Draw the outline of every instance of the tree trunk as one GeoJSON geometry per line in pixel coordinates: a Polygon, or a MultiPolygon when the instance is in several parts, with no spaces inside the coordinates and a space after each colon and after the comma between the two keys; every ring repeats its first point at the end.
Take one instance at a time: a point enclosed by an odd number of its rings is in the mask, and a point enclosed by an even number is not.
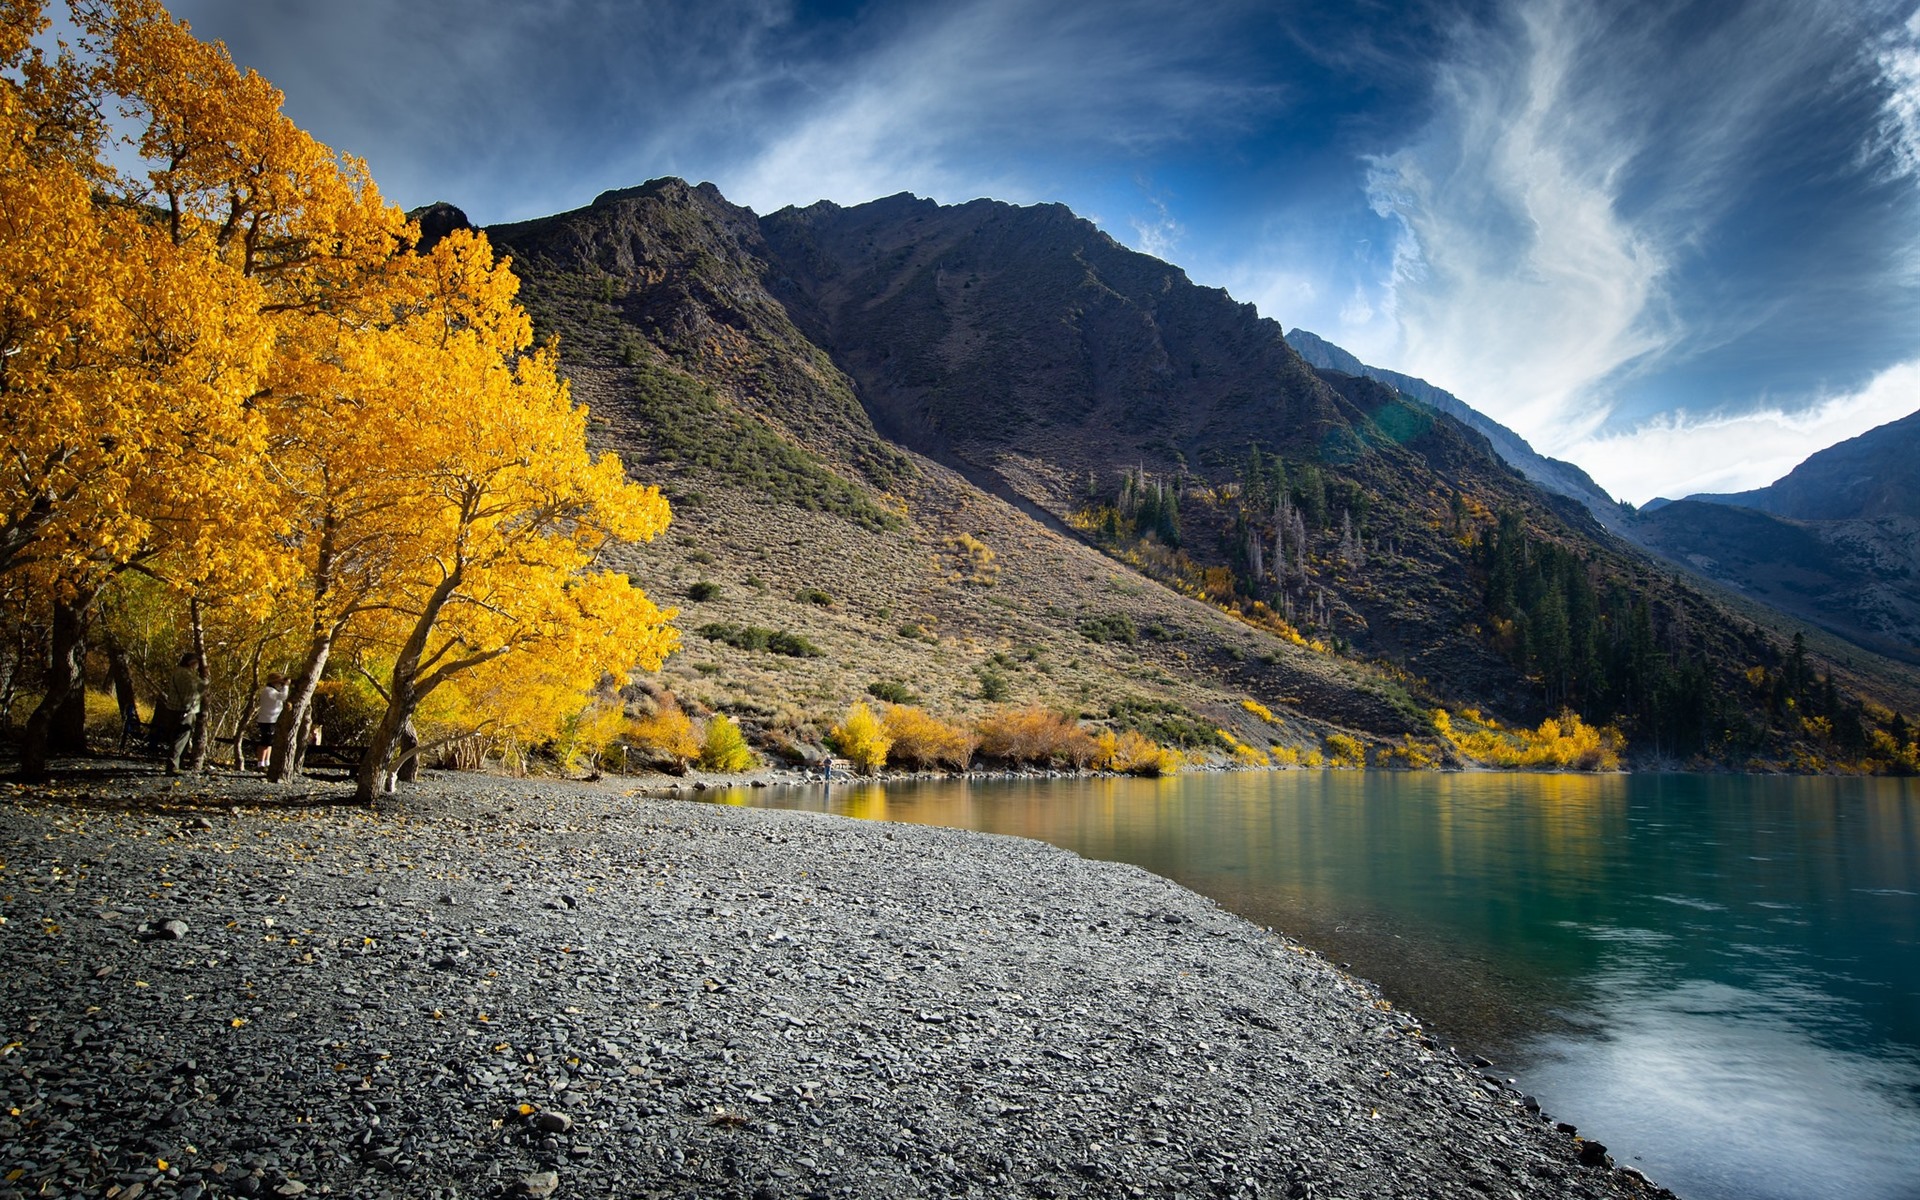
{"type": "Polygon", "coordinates": [[[415,726],[409,718],[402,728],[400,736],[400,756],[396,777],[399,782],[413,782],[418,779],[420,742],[415,726]]]}
{"type": "Polygon", "coordinates": [[[312,700],[335,642],[345,626],[345,617],[328,622],[319,615],[331,592],[335,520],[330,512],[323,525],[316,568],[314,590],[314,614],[308,648],[300,668],[288,685],[287,695],[275,727],[274,740],[267,773],[269,781],[281,784],[302,771],[311,719],[312,700]]]}
{"type": "Polygon", "coordinates": [[[370,806],[377,795],[393,791],[402,730],[407,728],[421,696],[418,687],[426,646],[440,611],[465,580],[458,566],[433,589],[394,664],[387,705],[356,772],[356,802],[370,806]]]}
{"type": "Polygon", "coordinates": [[[85,612],[73,606],[57,604],[53,608],[52,649],[55,674],[65,669],[71,671],[69,690],[53,713],[48,742],[50,753],[83,754],[87,752],[84,667],[86,652],[87,621],[85,612]],[[63,668],[60,663],[70,660],[70,668],[63,668]]]}
{"type": "Polygon", "coordinates": [[[72,752],[71,715],[77,703],[79,710],[79,750],[84,751],[84,705],[85,605],[56,602],[53,607],[52,650],[46,681],[46,691],[25,725],[20,768],[22,778],[44,779],[51,755],[56,751],[72,752]]]}
{"type": "Polygon", "coordinates": [[[124,648],[109,631],[103,637],[103,648],[107,656],[110,678],[122,723],[119,749],[123,754],[130,748],[140,729],[136,691],[124,648]]]}
{"type": "Polygon", "coordinates": [[[302,753],[311,724],[311,705],[318,683],[322,677],[339,628],[322,627],[315,631],[300,669],[289,683],[287,696],[275,727],[273,747],[268,770],[268,779],[277,784],[298,775],[304,757],[302,753]]]}
{"type": "Polygon", "coordinates": [[[194,743],[191,758],[191,773],[204,774],[212,740],[210,675],[206,652],[204,624],[201,608],[196,598],[189,598],[190,625],[193,650],[196,656],[202,699],[194,720],[194,743]]]}

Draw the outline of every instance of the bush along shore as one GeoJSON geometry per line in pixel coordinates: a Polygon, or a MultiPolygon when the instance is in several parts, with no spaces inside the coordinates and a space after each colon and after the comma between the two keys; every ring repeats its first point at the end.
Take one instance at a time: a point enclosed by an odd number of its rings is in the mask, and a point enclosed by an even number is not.
{"type": "Polygon", "coordinates": [[[631,787],[431,775],[374,810],[347,804],[348,787],[310,782],[288,791],[236,776],[182,780],[75,769],[42,786],[8,786],[0,830],[0,1197],[254,1197],[683,1196],[752,1198],[946,1196],[1626,1197],[1668,1195],[1428,1036],[1416,1021],[1317,955],[1155,875],[1020,839],[639,797],[631,787]]]}

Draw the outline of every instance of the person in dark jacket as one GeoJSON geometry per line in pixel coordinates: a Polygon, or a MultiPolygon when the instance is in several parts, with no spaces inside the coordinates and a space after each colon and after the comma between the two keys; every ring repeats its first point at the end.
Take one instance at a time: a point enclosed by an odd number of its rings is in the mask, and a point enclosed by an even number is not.
{"type": "Polygon", "coordinates": [[[170,720],[168,758],[166,774],[176,777],[180,772],[183,759],[193,740],[196,721],[204,699],[204,687],[199,668],[200,658],[192,651],[183,655],[169,676],[160,700],[161,714],[156,714],[156,726],[162,713],[170,720]]]}

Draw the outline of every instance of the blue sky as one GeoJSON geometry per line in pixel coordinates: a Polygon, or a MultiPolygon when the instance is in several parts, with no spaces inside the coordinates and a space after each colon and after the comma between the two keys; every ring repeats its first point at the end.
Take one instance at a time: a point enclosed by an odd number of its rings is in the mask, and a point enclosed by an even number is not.
{"type": "Polygon", "coordinates": [[[986,196],[1018,203],[1062,201],[1118,239],[1360,355],[1449,389],[1629,500],[1765,485],[1816,449],[1920,409],[1920,0],[1668,0],[1494,0],[1219,3],[956,0],[947,3],[627,2],[617,0],[173,0],[172,10],[284,89],[290,115],[336,148],[366,157],[386,194],[407,206],[445,198],[484,224],[578,208],[599,191],[669,174],[712,183],[761,213],[825,198],[849,205],[904,190],[950,203],[986,196]]]}

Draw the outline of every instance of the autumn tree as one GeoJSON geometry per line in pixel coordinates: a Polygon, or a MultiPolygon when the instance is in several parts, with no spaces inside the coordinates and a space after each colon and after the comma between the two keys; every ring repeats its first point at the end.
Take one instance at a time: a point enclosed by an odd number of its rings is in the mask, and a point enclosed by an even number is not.
{"type": "Polygon", "coordinates": [[[189,220],[172,229],[139,203],[142,195],[103,166],[97,109],[110,82],[106,68],[89,69],[63,48],[51,61],[27,40],[46,25],[37,3],[6,4],[0,94],[0,295],[0,425],[6,429],[5,514],[0,516],[0,572],[23,573],[52,606],[54,664],[41,703],[29,721],[22,765],[29,774],[43,769],[52,719],[78,691],[87,615],[102,587],[120,571],[179,568],[248,588],[226,553],[240,541],[236,519],[261,510],[263,425],[249,409],[271,343],[254,316],[264,301],[253,282],[221,265],[189,220]]]}
{"type": "Polygon", "coordinates": [[[550,347],[535,349],[508,270],[477,235],[460,234],[416,255],[417,230],[380,197],[362,165],[317,143],[280,113],[281,93],[146,0],[105,0],[73,6],[81,47],[46,56],[31,43],[46,24],[34,0],[0,0],[0,425],[8,432],[0,572],[51,598],[58,665],[29,727],[27,768],[43,765],[50,714],[78,690],[87,614],[108,581],[130,570],[152,577],[198,612],[255,619],[299,609],[306,646],[275,744],[278,778],[333,647],[349,631],[392,663],[386,710],[360,774],[363,797],[391,786],[399,737],[421,700],[449,679],[532,645],[584,687],[660,659],[675,643],[665,615],[622,577],[595,570],[610,540],[652,537],[668,519],[659,492],[629,484],[617,459],[587,453],[584,410],[572,406],[550,347]],[[106,166],[102,112],[117,107],[139,165],[124,176],[106,166]]]}
{"type": "Polygon", "coordinates": [[[415,316],[398,327],[387,360],[396,384],[385,392],[386,454],[396,465],[383,607],[369,616],[369,635],[391,643],[394,656],[385,712],[356,776],[359,797],[367,801],[393,786],[402,729],[422,699],[449,679],[517,650],[537,647],[546,669],[563,663],[589,688],[603,675],[656,667],[678,641],[668,618],[622,575],[598,569],[602,552],[613,542],[651,539],[665,528],[670,512],[658,489],[629,483],[619,459],[586,450],[586,410],[573,404],[553,346],[532,347],[531,322],[514,300],[518,282],[480,236],[457,231],[422,258],[433,282],[415,316]]]}

